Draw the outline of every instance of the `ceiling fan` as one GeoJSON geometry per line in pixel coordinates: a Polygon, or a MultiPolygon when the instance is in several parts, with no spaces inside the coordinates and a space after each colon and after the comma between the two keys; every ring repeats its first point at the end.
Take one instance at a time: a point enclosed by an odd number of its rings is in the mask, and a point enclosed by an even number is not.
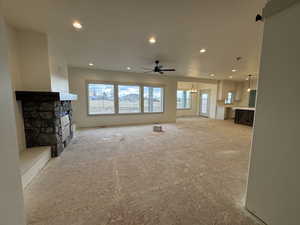
{"type": "Polygon", "coordinates": [[[173,69],[167,69],[162,67],[164,66],[160,64],[159,60],[157,60],[155,61],[155,65],[154,69],[146,68],[147,69],[143,68],[148,71],[145,71],[145,73],[153,72],[156,73],[164,74],[164,72],[173,72],[177,70],[173,69]]]}

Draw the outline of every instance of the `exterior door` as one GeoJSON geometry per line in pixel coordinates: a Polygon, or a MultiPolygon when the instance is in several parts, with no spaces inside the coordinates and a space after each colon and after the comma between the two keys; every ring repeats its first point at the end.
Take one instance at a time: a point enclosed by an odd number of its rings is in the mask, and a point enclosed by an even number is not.
{"type": "Polygon", "coordinates": [[[200,116],[207,117],[209,117],[210,105],[210,90],[202,90],[200,93],[200,116]]]}

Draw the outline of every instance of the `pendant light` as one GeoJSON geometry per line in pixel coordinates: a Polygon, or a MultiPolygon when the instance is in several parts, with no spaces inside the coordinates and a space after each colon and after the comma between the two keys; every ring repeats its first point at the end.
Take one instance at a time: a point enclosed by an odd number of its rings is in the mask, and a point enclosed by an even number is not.
{"type": "Polygon", "coordinates": [[[247,92],[250,92],[251,90],[251,79],[252,75],[250,75],[252,74],[248,75],[248,87],[247,92]]]}

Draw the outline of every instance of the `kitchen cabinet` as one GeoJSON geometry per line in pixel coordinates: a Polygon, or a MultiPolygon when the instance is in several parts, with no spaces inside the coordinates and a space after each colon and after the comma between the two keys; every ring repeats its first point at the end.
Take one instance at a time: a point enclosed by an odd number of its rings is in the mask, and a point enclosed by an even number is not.
{"type": "Polygon", "coordinates": [[[216,119],[221,120],[233,119],[232,118],[232,108],[231,106],[219,105],[217,106],[216,119]]]}
{"type": "Polygon", "coordinates": [[[251,126],[253,126],[254,120],[255,108],[251,108],[242,107],[238,108],[235,108],[235,123],[237,124],[241,124],[251,126]]]}

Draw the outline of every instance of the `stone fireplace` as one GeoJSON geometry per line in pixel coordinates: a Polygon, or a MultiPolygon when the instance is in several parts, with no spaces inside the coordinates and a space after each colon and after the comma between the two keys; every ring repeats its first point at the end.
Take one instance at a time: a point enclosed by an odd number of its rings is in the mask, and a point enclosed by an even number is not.
{"type": "Polygon", "coordinates": [[[72,94],[64,94],[57,92],[40,92],[16,91],[16,98],[22,102],[22,107],[27,148],[41,146],[51,146],[51,153],[52,157],[56,157],[60,155],[71,140],[74,135],[71,100],[77,100],[77,96],[72,94]]]}

